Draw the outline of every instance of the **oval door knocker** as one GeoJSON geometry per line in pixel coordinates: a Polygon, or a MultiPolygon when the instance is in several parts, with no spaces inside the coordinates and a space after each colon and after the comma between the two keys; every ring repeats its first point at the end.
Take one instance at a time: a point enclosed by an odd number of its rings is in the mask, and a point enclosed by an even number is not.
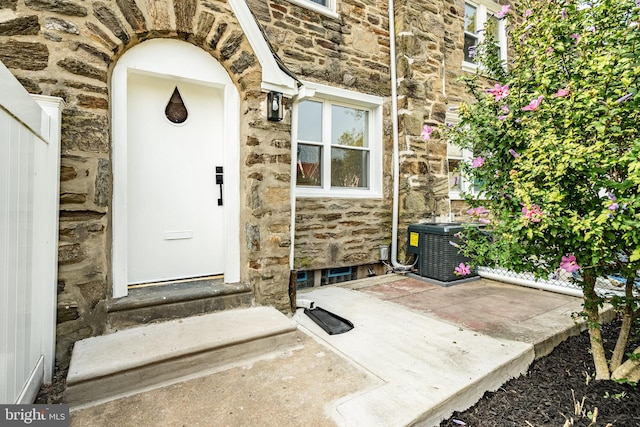
{"type": "Polygon", "coordinates": [[[177,87],[176,86],[170,99],[165,109],[165,114],[167,119],[173,123],[178,124],[184,123],[186,121],[188,116],[188,112],[183,100],[177,87]]]}

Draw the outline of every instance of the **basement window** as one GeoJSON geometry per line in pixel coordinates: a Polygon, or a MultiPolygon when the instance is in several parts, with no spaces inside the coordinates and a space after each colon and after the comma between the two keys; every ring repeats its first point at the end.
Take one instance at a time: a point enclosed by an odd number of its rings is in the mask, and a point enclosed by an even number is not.
{"type": "Polygon", "coordinates": [[[357,268],[351,267],[341,267],[337,268],[326,269],[322,270],[321,282],[321,286],[333,284],[340,283],[357,279],[357,268]]]}

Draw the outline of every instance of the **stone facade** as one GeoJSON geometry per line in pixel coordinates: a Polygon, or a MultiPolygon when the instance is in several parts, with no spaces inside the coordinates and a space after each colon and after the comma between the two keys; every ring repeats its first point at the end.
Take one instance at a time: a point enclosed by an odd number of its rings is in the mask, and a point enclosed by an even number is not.
{"type": "Polygon", "coordinates": [[[272,305],[282,310],[288,310],[290,187],[290,125],[288,121],[276,124],[267,121],[263,111],[264,96],[260,89],[261,68],[227,1],[168,0],[164,1],[89,1],[9,0],[0,2],[0,58],[29,92],[62,97],[67,104],[63,112],[62,135],[58,306],[58,358],[64,363],[68,360],[70,347],[76,340],[105,333],[107,328],[106,314],[111,292],[111,169],[110,76],[115,63],[126,50],[147,39],[163,37],[185,40],[207,51],[225,67],[240,92],[241,106],[240,150],[242,186],[241,191],[241,280],[253,284],[256,303],[272,305]]]}
{"type": "MultiPolygon", "coordinates": [[[[252,285],[256,302],[289,311],[288,291],[291,236],[291,114],[281,122],[267,122],[264,112],[265,95],[261,90],[261,67],[227,0],[0,0],[0,58],[29,92],[62,97],[67,104],[63,112],[62,137],[58,306],[58,358],[65,364],[74,341],[107,332],[106,315],[111,296],[112,172],[110,75],[118,58],[131,47],[150,38],[177,38],[203,48],[224,66],[239,91],[241,100],[240,159],[240,250],[241,280],[252,285]]],[[[250,0],[246,1],[281,61],[298,78],[384,98],[383,131],[383,197],[378,199],[297,199],[294,269],[307,270],[376,264],[379,259],[379,246],[390,244],[392,221],[392,158],[393,138],[391,114],[390,39],[387,0],[337,0],[337,19],[283,0],[250,0]]],[[[443,128],[448,107],[465,99],[464,87],[456,81],[462,66],[464,1],[397,0],[395,6],[398,79],[400,162],[400,213],[399,244],[403,246],[406,227],[411,223],[449,217],[450,210],[464,211],[459,202],[450,207],[445,139],[437,131],[427,144],[419,136],[424,123],[443,128]]]]}
{"type": "Polygon", "coordinates": [[[336,2],[339,18],[328,17],[297,6],[285,0],[275,0],[267,3],[261,0],[251,0],[249,4],[264,28],[279,57],[298,78],[382,97],[386,100],[384,124],[384,166],[385,174],[383,199],[362,199],[298,198],[296,204],[295,269],[310,270],[379,263],[379,245],[389,245],[391,233],[391,164],[392,142],[388,100],[390,96],[390,48],[387,1],[375,0],[362,1],[352,0],[336,2]]]}

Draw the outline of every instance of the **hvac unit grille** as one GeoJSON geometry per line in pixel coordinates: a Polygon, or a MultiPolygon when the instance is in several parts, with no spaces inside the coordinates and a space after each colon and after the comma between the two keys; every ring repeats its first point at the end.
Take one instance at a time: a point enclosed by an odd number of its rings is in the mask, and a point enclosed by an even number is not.
{"type": "Polygon", "coordinates": [[[464,230],[463,226],[457,223],[450,224],[414,224],[409,226],[407,252],[415,254],[419,257],[417,264],[418,274],[422,277],[428,278],[443,282],[451,282],[476,276],[475,272],[465,276],[455,275],[455,268],[461,263],[468,264],[469,258],[458,253],[458,248],[450,243],[460,243],[460,239],[455,235],[459,232],[464,230]]]}

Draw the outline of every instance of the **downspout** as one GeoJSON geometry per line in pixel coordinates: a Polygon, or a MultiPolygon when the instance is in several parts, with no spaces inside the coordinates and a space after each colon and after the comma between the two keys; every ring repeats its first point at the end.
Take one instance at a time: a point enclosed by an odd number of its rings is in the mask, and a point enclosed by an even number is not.
{"type": "Polygon", "coordinates": [[[398,249],[399,197],[399,137],[398,114],[397,89],[396,58],[395,21],[394,0],[389,0],[389,5],[388,9],[389,17],[390,49],[391,96],[391,108],[393,147],[393,154],[392,158],[393,166],[393,188],[392,221],[391,254],[391,261],[394,271],[407,271],[411,270],[412,266],[399,264],[397,259],[398,249]]]}
{"type": "Polygon", "coordinates": [[[315,94],[315,90],[308,88],[299,82],[296,94],[290,98],[291,103],[290,107],[291,115],[291,169],[290,192],[291,215],[290,216],[290,255],[289,260],[290,271],[294,271],[295,257],[295,239],[296,217],[296,187],[297,165],[296,161],[297,157],[297,135],[298,125],[297,120],[294,120],[293,113],[295,104],[307,98],[312,98],[315,94]]]}

